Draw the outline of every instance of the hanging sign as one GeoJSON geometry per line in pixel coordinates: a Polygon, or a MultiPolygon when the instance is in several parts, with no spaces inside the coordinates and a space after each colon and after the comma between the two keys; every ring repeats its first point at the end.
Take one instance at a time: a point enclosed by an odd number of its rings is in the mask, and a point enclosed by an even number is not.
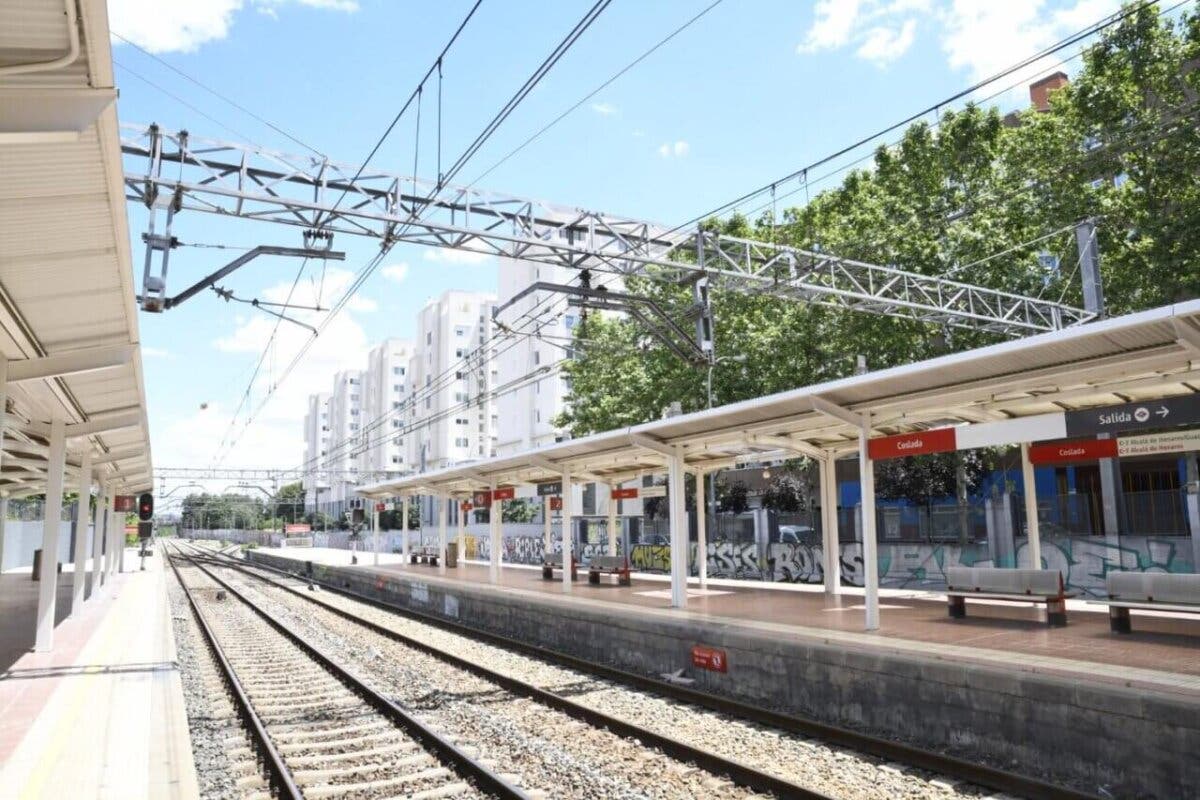
{"type": "Polygon", "coordinates": [[[628,487],[624,488],[613,488],[611,492],[611,499],[615,500],[634,499],[638,498],[639,494],[639,491],[637,487],[628,487]]]}
{"type": "Polygon", "coordinates": [[[1179,431],[1124,437],[1118,439],[1118,453],[1119,457],[1183,453],[1200,451],[1200,429],[1188,429],[1179,431]]]}
{"type": "Polygon", "coordinates": [[[483,508],[491,504],[491,492],[487,490],[473,492],[473,503],[475,507],[483,508]]]}
{"type": "Polygon", "coordinates": [[[884,460],[910,456],[954,451],[957,447],[956,428],[948,427],[871,439],[868,443],[868,453],[871,459],[884,460]]]}
{"type": "Polygon", "coordinates": [[[562,481],[553,481],[537,484],[537,496],[542,497],[548,496],[561,495],[562,491],[562,481]]]}
{"type": "Polygon", "coordinates": [[[1088,440],[1078,440],[1049,444],[1032,445],[1029,449],[1029,456],[1031,463],[1063,463],[1116,457],[1118,453],[1117,439],[1090,439],[1088,440]]]}
{"type": "Polygon", "coordinates": [[[550,511],[562,511],[562,500],[561,496],[553,496],[549,498],[550,511]]]}
{"type": "Polygon", "coordinates": [[[492,494],[492,500],[494,501],[511,500],[515,498],[515,487],[510,486],[508,487],[498,487],[492,494]]]}
{"type": "Polygon", "coordinates": [[[116,495],[114,498],[114,510],[118,512],[134,512],[136,509],[136,498],[132,495],[116,495]]]}
{"type": "Polygon", "coordinates": [[[473,505],[471,501],[463,501],[461,504],[461,511],[464,513],[470,512],[473,508],[473,505]]]}
{"type": "Polygon", "coordinates": [[[375,503],[375,512],[385,512],[387,509],[387,505],[384,501],[380,501],[375,503]]]}
{"type": "Polygon", "coordinates": [[[667,493],[667,488],[665,484],[663,485],[656,485],[643,487],[639,490],[640,496],[644,498],[665,497],[667,493]]]}
{"type": "Polygon", "coordinates": [[[1153,428],[1161,428],[1200,423],[1200,393],[1181,397],[1066,412],[1066,435],[1071,437],[1153,428]]]}
{"type": "Polygon", "coordinates": [[[728,664],[726,650],[697,645],[692,648],[692,662],[695,667],[711,671],[728,673],[728,664]]]}

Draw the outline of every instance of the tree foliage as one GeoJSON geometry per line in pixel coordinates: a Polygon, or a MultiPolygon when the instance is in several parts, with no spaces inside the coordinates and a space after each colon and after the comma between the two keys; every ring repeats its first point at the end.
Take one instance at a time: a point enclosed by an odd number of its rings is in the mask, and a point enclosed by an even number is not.
{"type": "MultiPolygon", "coordinates": [[[[897,145],[878,149],[869,168],[850,172],[840,186],[817,194],[804,206],[752,221],[739,217],[706,223],[709,228],[932,275],[951,274],[966,282],[1082,306],[1076,242],[1070,229],[1082,220],[1095,218],[1108,313],[1124,313],[1200,295],[1200,133],[1195,123],[1200,107],[1200,16],[1193,12],[1174,24],[1149,5],[1116,26],[1085,54],[1081,72],[1071,84],[1051,95],[1050,111],[1024,110],[1007,119],[997,109],[972,106],[943,114],[937,127],[921,122],[909,127],[897,145]],[[1028,243],[1065,227],[1042,242],[1028,243]]],[[[718,405],[849,375],[860,353],[874,370],[991,343],[988,334],[725,291],[712,291],[716,353],[746,355],[745,363],[722,362],[713,369],[713,395],[718,405]]],[[[558,423],[577,436],[655,419],[674,400],[688,412],[706,407],[705,371],[685,363],[631,320],[594,314],[575,328],[577,358],[565,367],[573,388],[558,423]]],[[[686,319],[692,300],[689,287],[645,277],[627,278],[627,290],[652,298],[677,319],[686,319]]],[[[915,467],[900,465],[895,480],[902,485],[915,467]]],[[[945,464],[926,477],[940,482],[945,464]]]]}

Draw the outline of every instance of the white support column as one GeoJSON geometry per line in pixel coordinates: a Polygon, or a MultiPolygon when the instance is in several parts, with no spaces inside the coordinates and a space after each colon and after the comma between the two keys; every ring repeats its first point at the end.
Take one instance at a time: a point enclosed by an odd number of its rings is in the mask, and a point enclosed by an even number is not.
{"type": "MultiPolygon", "coordinates": [[[[8,365],[8,359],[0,353],[0,446],[3,446],[3,434],[6,424],[8,365]]],[[[0,572],[3,568],[4,547],[5,539],[5,529],[7,521],[8,501],[8,495],[0,496],[0,572]]],[[[0,451],[0,461],[4,454],[0,451]]]]}
{"type": "Polygon", "coordinates": [[[859,438],[862,531],[865,595],[865,629],[871,631],[879,629],[879,585],[876,530],[875,484],[873,462],[870,458],[868,448],[870,429],[869,417],[864,415],[859,438]]]}
{"type": "Polygon", "coordinates": [[[708,575],[707,570],[707,505],[705,489],[705,472],[698,470],[695,474],[695,492],[697,512],[697,522],[698,544],[697,550],[699,587],[703,590],[707,588],[708,575]]]}
{"type": "Polygon", "coordinates": [[[1184,453],[1185,459],[1185,507],[1188,524],[1191,534],[1193,558],[1193,572],[1200,572],[1200,470],[1197,463],[1197,452],[1191,451],[1184,453]]]}
{"type": "Polygon", "coordinates": [[[445,574],[446,569],[447,531],[448,498],[445,494],[438,494],[439,514],[439,573],[445,574]]]}
{"type": "Polygon", "coordinates": [[[568,593],[572,592],[572,569],[573,555],[572,512],[571,508],[573,496],[573,490],[570,473],[564,471],[561,476],[562,506],[561,514],[562,570],[563,592],[568,593]]]}
{"type": "Polygon", "coordinates": [[[93,516],[93,538],[92,587],[89,599],[96,596],[104,581],[105,574],[103,570],[107,516],[106,511],[110,490],[106,483],[100,483],[98,488],[93,516]]]}
{"type": "Polygon", "coordinates": [[[46,493],[44,507],[42,550],[39,578],[39,587],[34,650],[39,652],[50,651],[53,646],[57,592],[58,543],[61,524],[63,483],[65,463],[65,422],[60,417],[51,421],[46,493]]]}
{"type": "Polygon", "coordinates": [[[1024,488],[1024,504],[1028,539],[1027,546],[1029,557],[1029,568],[1040,569],[1042,564],[1040,541],[1040,525],[1038,514],[1034,468],[1029,458],[1030,443],[1021,443],[1020,447],[1022,464],[1022,472],[1024,488]]]}
{"type": "Polygon", "coordinates": [[[836,471],[836,460],[832,453],[819,462],[819,471],[822,518],[823,572],[825,593],[831,595],[841,594],[840,547],[838,532],[836,471]]]}
{"type": "Polygon", "coordinates": [[[459,569],[463,567],[465,563],[466,551],[466,524],[465,520],[468,512],[463,511],[463,500],[456,500],[457,506],[457,528],[458,550],[457,556],[459,569]]]}
{"type": "Polygon", "coordinates": [[[372,498],[367,499],[371,504],[371,527],[373,539],[373,566],[379,567],[380,563],[380,556],[381,540],[379,526],[379,513],[376,506],[376,500],[372,498]]]}
{"type": "Polygon", "coordinates": [[[493,481],[490,485],[489,532],[490,553],[489,564],[489,582],[498,584],[500,575],[500,563],[502,546],[501,533],[502,502],[495,497],[497,484],[493,481]]]}
{"type": "Polygon", "coordinates": [[[402,509],[401,513],[402,543],[401,547],[402,553],[402,564],[405,565],[409,564],[409,498],[407,495],[401,495],[401,501],[402,509]]]}
{"type": "Polygon", "coordinates": [[[687,608],[688,551],[688,534],[685,516],[685,476],[682,449],[676,445],[673,455],[668,458],[668,487],[670,546],[671,607],[687,608]]]}
{"type": "Polygon", "coordinates": [[[552,520],[551,497],[547,496],[543,498],[543,558],[552,553],[552,520]]]}
{"type": "Polygon", "coordinates": [[[87,578],[86,560],[88,547],[89,502],[91,495],[91,446],[85,439],[85,448],[82,454],[79,474],[78,497],[75,530],[74,563],[71,616],[75,616],[82,611],[84,601],[87,578]]]}
{"type": "Polygon", "coordinates": [[[8,502],[8,497],[6,493],[0,495],[0,570],[2,572],[5,541],[5,529],[7,524],[8,502]]]}
{"type": "Polygon", "coordinates": [[[109,498],[107,513],[109,519],[107,524],[108,536],[108,544],[106,562],[106,569],[110,579],[119,571],[118,549],[123,547],[124,526],[123,521],[124,512],[115,511],[116,494],[112,493],[109,498]]]}
{"type": "Polygon", "coordinates": [[[607,503],[607,554],[610,556],[617,556],[617,500],[613,499],[612,494],[618,488],[619,484],[608,484],[609,496],[607,503]]]}

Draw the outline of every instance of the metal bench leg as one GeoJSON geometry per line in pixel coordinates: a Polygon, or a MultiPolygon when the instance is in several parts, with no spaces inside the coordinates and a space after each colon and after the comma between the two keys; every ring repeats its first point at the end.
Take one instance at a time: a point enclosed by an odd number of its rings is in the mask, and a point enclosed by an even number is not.
{"type": "Polygon", "coordinates": [[[631,577],[629,571],[618,573],[618,585],[625,586],[631,586],[631,577]]]}
{"type": "Polygon", "coordinates": [[[600,573],[596,571],[589,571],[588,576],[588,580],[589,584],[600,584],[600,573]]]}
{"type": "Polygon", "coordinates": [[[553,571],[552,567],[547,566],[543,566],[542,572],[542,576],[544,580],[553,580],[553,571]]]}
{"type": "Polygon", "coordinates": [[[1054,627],[1066,627],[1067,621],[1065,599],[1053,599],[1047,601],[1047,621],[1049,626],[1054,627]]]}
{"type": "Polygon", "coordinates": [[[1112,632],[1126,634],[1131,633],[1131,626],[1130,609],[1123,607],[1117,607],[1109,606],[1110,620],[1110,628],[1112,632]]]}
{"type": "Polygon", "coordinates": [[[965,597],[948,597],[948,613],[951,618],[966,618],[965,597]]]}

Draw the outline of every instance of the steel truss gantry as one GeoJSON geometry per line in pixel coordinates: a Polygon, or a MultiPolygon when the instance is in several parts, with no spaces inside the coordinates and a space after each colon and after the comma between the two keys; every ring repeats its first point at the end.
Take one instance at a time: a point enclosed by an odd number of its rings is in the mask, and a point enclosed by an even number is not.
{"type": "Polygon", "coordinates": [[[1016,337],[1078,325],[1095,317],[1093,313],[1063,304],[772,243],[731,237],[701,230],[678,231],[644,221],[453,185],[441,185],[410,176],[371,172],[356,177],[352,167],[316,157],[285,154],[250,145],[204,139],[151,126],[123,126],[122,149],[130,164],[143,161],[142,169],[125,171],[126,196],[151,208],[146,276],[158,280],[165,272],[167,249],[153,247],[152,242],[170,241],[170,217],[184,209],[297,226],[307,231],[337,232],[378,238],[384,247],[399,242],[466,250],[565,267],[695,284],[704,281],[710,289],[745,292],[1016,337]],[[166,209],[169,224],[165,235],[154,232],[154,212],[166,209]],[[157,252],[161,259],[161,275],[152,275],[151,257],[157,252]]]}
{"type": "Polygon", "coordinates": [[[286,468],[171,467],[157,467],[153,473],[156,481],[169,480],[223,480],[246,481],[293,481],[312,476],[326,477],[331,480],[335,479],[351,481],[372,477],[371,473],[357,472],[319,468],[310,469],[286,468]]]}

